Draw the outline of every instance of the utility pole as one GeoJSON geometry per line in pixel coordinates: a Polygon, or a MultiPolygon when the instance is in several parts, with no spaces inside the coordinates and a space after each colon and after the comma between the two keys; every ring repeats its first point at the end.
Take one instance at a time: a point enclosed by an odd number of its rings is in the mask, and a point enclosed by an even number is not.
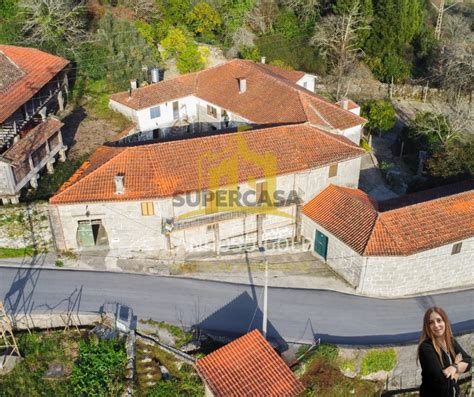
{"type": "Polygon", "coordinates": [[[268,313],[267,315],[268,307],[268,261],[265,255],[265,249],[262,245],[261,247],[260,245],[259,250],[262,255],[264,260],[265,270],[264,290],[263,307],[262,333],[265,339],[267,335],[267,321],[268,313]]]}
{"type": "Polygon", "coordinates": [[[431,2],[438,12],[437,20],[435,30],[435,38],[440,41],[442,26],[442,21],[444,12],[448,10],[450,8],[461,2],[462,2],[462,0],[458,0],[449,6],[445,8],[445,0],[439,0],[439,5],[437,5],[433,2],[431,2]]]}

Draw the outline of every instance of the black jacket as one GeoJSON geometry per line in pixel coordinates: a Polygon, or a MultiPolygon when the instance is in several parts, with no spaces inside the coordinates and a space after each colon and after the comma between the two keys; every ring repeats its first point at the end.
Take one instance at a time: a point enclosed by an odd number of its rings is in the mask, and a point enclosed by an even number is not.
{"type": "MultiPolygon", "coordinates": [[[[441,366],[438,356],[431,340],[426,340],[419,346],[419,358],[422,370],[422,383],[420,389],[420,397],[454,397],[453,386],[456,391],[456,397],[459,397],[459,385],[453,380],[445,378],[447,377],[441,371],[449,366],[449,359],[447,354],[442,351],[442,356],[443,362],[441,366]]],[[[461,353],[464,362],[468,363],[468,367],[465,372],[469,371],[472,363],[471,358],[454,339],[453,342],[453,346],[456,354],[461,353]]],[[[454,358],[452,358],[452,362],[454,362],[454,358]]]]}

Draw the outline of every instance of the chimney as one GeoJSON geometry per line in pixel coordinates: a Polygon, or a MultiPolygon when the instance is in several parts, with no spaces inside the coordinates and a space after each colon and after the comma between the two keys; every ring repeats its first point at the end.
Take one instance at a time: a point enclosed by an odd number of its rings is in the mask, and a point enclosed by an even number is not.
{"type": "Polygon", "coordinates": [[[134,79],[135,80],[130,80],[130,89],[133,90],[137,89],[138,87],[138,80],[134,79]]]}
{"type": "Polygon", "coordinates": [[[261,63],[264,64],[266,63],[266,58],[267,57],[263,56],[261,58],[261,63]]]}
{"type": "Polygon", "coordinates": [[[242,93],[246,92],[246,79],[244,78],[240,78],[238,79],[239,87],[239,92],[242,93]]]}
{"type": "Polygon", "coordinates": [[[340,107],[345,110],[348,110],[349,104],[349,100],[346,98],[342,98],[344,99],[341,99],[339,103],[340,103],[340,107]]]}
{"type": "Polygon", "coordinates": [[[125,193],[124,180],[124,174],[118,174],[114,177],[115,187],[115,194],[121,195],[125,193]]]}

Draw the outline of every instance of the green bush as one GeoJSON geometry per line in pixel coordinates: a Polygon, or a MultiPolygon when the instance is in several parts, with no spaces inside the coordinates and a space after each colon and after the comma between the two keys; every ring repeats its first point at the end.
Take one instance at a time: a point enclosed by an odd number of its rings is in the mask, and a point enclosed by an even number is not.
{"type": "Polygon", "coordinates": [[[99,341],[94,336],[88,340],[81,341],[79,348],[78,358],[73,368],[70,380],[72,389],[75,396],[96,396],[119,395],[122,389],[125,366],[127,358],[123,342],[114,340],[99,341]]]}
{"type": "Polygon", "coordinates": [[[61,260],[56,260],[55,262],[55,266],[58,267],[62,267],[64,266],[64,262],[61,260]]]}
{"type": "Polygon", "coordinates": [[[384,132],[389,130],[395,126],[396,120],[396,115],[395,110],[393,106],[389,101],[383,100],[374,100],[366,102],[362,105],[361,114],[364,117],[368,119],[368,121],[365,126],[371,132],[375,131],[379,131],[384,132]]]}
{"type": "Polygon", "coordinates": [[[32,247],[16,248],[0,247],[0,258],[11,258],[29,256],[33,256],[34,254],[34,248],[32,247]]]}
{"type": "Polygon", "coordinates": [[[369,351],[362,360],[361,365],[361,375],[368,375],[368,374],[383,370],[384,371],[391,371],[395,367],[396,363],[396,352],[394,348],[390,348],[386,349],[381,349],[373,350],[369,351]]]}

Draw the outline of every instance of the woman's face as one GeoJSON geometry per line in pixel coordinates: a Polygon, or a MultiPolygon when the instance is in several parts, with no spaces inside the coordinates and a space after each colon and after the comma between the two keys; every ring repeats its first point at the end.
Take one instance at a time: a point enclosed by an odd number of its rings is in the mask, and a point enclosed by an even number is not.
{"type": "Polygon", "coordinates": [[[445,331],[445,323],[443,319],[439,313],[435,312],[432,312],[430,316],[429,322],[429,326],[432,333],[434,337],[440,337],[444,335],[445,331]]]}

